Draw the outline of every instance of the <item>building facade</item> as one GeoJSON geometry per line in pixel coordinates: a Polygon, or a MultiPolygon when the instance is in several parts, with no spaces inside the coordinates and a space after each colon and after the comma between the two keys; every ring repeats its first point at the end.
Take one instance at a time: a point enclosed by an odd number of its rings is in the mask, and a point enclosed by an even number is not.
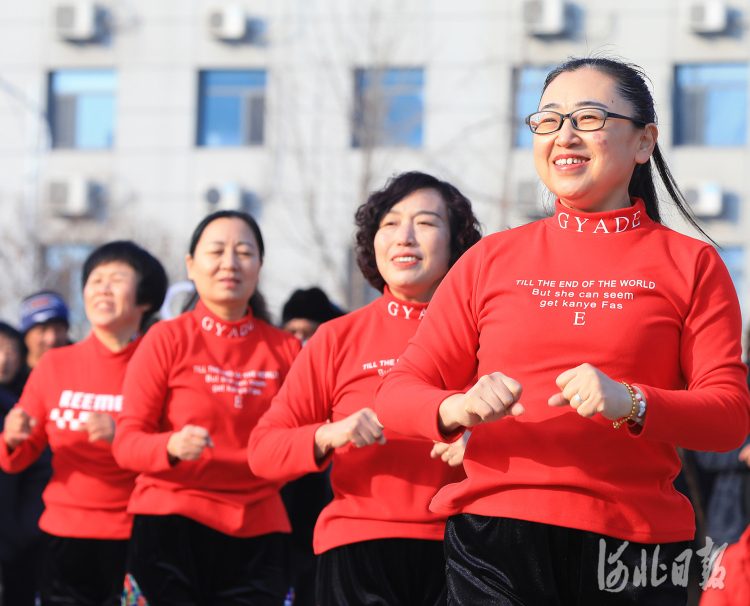
{"type": "MultiPolygon", "coordinates": [[[[374,296],[360,278],[352,253],[353,215],[370,190],[382,187],[389,176],[408,170],[423,170],[456,184],[472,201],[487,234],[541,217],[547,198],[536,177],[524,117],[535,109],[547,69],[571,55],[614,54],[642,66],[652,80],[660,126],[660,142],[675,176],[709,234],[720,244],[746,310],[750,310],[750,258],[748,100],[750,3],[683,0],[633,0],[625,5],[609,0],[304,0],[86,0],[3,0],[0,15],[0,243],[0,316],[14,321],[21,296],[44,287],[56,287],[73,301],[76,323],[84,330],[78,282],[80,263],[93,246],[117,238],[132,238],[162,258],[173,281],[185,280],[184,259],[191,231],[203,215],[217,208],[245,208],[258,218],[268,250],[260,285],[275,312],[295,288],[320,284],[341,306],[355,308],[374,296]]],[[[668,224],[688,234],[691,230],[674,215],[668,224]]]]}

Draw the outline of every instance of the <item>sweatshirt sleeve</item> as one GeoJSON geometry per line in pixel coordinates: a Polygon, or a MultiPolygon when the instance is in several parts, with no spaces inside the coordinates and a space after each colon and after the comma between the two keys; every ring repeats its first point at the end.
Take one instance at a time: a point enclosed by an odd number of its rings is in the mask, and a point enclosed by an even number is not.
{"type": "Polygon", "coordinates": [[[47,367],[43,356],[37,366],[31,373],[20,400],[14,407],[22,410],[36,421],[30,437],[10,453],[4,435],[0,434],[0,468],[7,473],[17,473],[26,469],[38,459],[48,443],[48,437],[46,433],[46,427],[47,413],[44,400],[43,386],[47,367]]]}
{"type": "Polygon", "coordinates": [[[481,243],[476,245],[461,258],[442,281],[431,301],[426,314],[416,334],[396,365],[379,386],[376,395],[376,411],[380,422],[389,429],[410,437],[425,438],[441,442],[453,442],[466,430],[461,428],[447,436],[439,431],[438,416],[440,404],[449,396],[462,392],[476,375],[479,336],[475,285],[480,281],[482,250],[481,243]]]}
{"type": "Polygon", "coordinates": [[[248,459],[251,470],[256,476],[279,481],[289,481],[305,474],[324,470],[330,462],[333,450],[319,464],[314,458],[314,437],[318,428],[327,422],[331,413],[334,382],[335,337],[324,323],[306,344],[292,366],[279,392],[250,435],[248,447],[248,459]]]}
{"type": "Polygon", "coordinates": [[[129,362],[123,385],[123,408],[118,417],[112,451],[116,461],[123,468],[141,472],[154,473],[167,470],[171,468],[167,451],[167,443],[173,431],[162,432],[160,423],[168,390],[168,379],[174,359],[174,352],[169,341],[177,342],[166,328],[157,324],[147,334],[129,362]]]}
{"type": "Polygon", "coordinates": [[[684,322],[680,344],[680,362],[687,389],[678,391],[638,385],[646,397],[647,410],[643,428],[636,426],[631,431],[636,437],[662,441],[691,450],[724,452],[740,447],[750,431],[750,397],[746,380],[747,369],[741,361],[740,337],[742,333],[741,315],[737,295],[727,269],[715,250],[706,247],[697,259],[696,276],[690,309],[684,322]]]}

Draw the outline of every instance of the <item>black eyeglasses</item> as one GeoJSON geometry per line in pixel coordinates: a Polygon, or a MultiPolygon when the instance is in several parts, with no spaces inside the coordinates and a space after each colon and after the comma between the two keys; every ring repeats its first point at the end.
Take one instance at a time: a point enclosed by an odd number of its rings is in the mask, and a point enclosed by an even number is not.
{"type": "Polygon", "coordinates": [[[547,110],[533,113],[526,118],[525,122],[533,134],[551,134],[561,129],[565,118],[569,119],[573,128],[580,131],[595,131],[603,128],[608,117],[628,120],[645,127],[645,123],[630,117],[610,112],[600,108],[582,108],[567,114],[547,110]]]}

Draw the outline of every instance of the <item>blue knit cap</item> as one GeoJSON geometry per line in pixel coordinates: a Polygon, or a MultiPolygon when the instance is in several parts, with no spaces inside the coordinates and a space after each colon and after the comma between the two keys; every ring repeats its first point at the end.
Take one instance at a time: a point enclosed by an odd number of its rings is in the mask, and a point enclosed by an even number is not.
{"type": "Polygon", "coordinates": [[[63,299],[58,294],[50,292],[43,292],[29,297],[21,303],[20,312],[20,333],[25,334],[32,328],[37,325],[52,321],[61,321],[68,325],[68,309],[63,299]]]}

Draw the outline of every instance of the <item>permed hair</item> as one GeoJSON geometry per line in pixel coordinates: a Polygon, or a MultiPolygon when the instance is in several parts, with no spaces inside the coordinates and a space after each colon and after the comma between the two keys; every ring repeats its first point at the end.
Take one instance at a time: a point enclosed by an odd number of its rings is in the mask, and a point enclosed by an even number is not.
{"type": "Polygon", "coordinates": [[[481,239],[480,225],[473,213],[470,201],[454,186],[425,173],[413,171],[400,174],[391,178],[383,189],[371,193],[366,203],[359,207],[355,216],[355,222],[357,227],[355,252],[358,265],[365,279],[376,289],[382,292],[386,284],[377,267],[374,245],[374,240],[382,219],[393,206],[409,195],[419,190],[430,189],[437,191],[445,203],[448,211],[450,232],[450,267],[472,246],[481,239]]]}
{"type": "Polygon", "coordinates": [[[148,304],[150,308],[144,313],[141,323],[141,329],[145,326],[153,315],[160,309],[165,297],[168,285],[166,273],[161,263],[151,254],[131,241],[114,241],[100,246],[91,253],[83,265],[82,278],[82,288],[85,286],[92,271],[102,265],[112,262],[121,262],[130,266],[137,273],[139,280],[136,295],[136,301],[137,305],[148,304]]]}

